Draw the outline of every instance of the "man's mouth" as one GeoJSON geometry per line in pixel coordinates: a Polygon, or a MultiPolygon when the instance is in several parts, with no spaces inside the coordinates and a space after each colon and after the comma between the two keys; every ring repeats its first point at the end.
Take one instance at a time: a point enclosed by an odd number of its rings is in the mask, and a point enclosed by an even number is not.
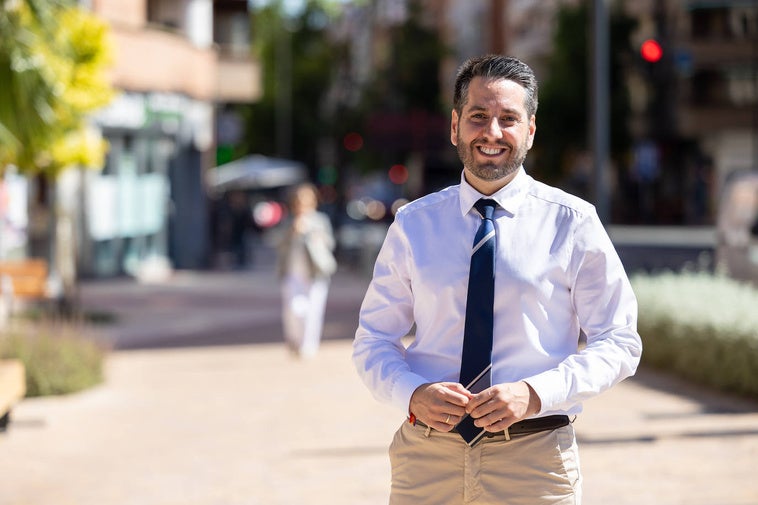
{"type": "Polygon", "coordinates": [[[494,148],[482,146],[478,146],[478,151],[483,154],[489,156],[495,156],[500,154],[505,150],[502,148],[494,148]]]}

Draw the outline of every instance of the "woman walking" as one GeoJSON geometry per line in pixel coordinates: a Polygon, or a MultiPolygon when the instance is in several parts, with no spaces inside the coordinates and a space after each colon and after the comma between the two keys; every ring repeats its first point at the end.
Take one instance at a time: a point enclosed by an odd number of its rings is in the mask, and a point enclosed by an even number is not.
{"type": "Polygon", "coordinates": [[[313,184],[305,183],[295,187],[290,200],[290,216],[285,236],[280,245],[279,262],[283,308],[282,316],[285,341],[292,352],[297,355],[305,358],[314,356],[318,350],[322,334],[324,317],[330,279],[336,270],[337,265],[333,253],[335,242],[329,217],[317,210],[318,200],[318,192],[313,184]]]}

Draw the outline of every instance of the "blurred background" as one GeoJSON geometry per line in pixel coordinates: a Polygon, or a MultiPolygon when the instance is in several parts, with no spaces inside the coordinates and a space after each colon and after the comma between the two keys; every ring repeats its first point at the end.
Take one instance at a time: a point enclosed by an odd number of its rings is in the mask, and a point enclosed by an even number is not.
{"type": "Polygon", "coordinates": [[[397,413],[375,403],[353,372],[349,357],[359,308],[380,245],[399,205],[459,181],[462,167],[449,138],[452,89],[457,67],[468,57],[493,52],[517,56],[534,68],[541,86],[536,141],[525,162],[528,173],[594,203],[628,271],[640,305],[639,331],[646,346],[639,375],[591,404],[577,424],[587,478],[587,504],[758,504],[754,465],[758,447],[758,129],[758,2],[745,0],[0,0],[0,446],[1,505],[77,503],[300,504],[360,505],[386,502],[388,483],[385,446],[399,421],[397,413]],[[282,346],[281,303],[273,270],[290,188],[303,181],[315,183],[336,233],[339,268],[330,289],[322,351],[314,361],[291,360],[282,346]],[[322,390],[342,394],[347,411],[322,394],[322,390]]]}
{"type": "Polygon", "coordinates": [[[456,67],[467,57],[488,52],[506,53],[525,60],[535,69],[541,84],[536,143],[527,160],[527,170],[538,179],[554,184],[595,203],[629,269],[676,268],[689,261],[714,270],[719,264],[738,277],[755,279],[758,200],[758,7],[750,0],[583,1],[471,0],[87,0],[2,0],[0,11],[0,168],[0,259],[40,258],[48,262],[50,286],[65,298],[79,279],[125,276],[156,279],[176,269],[246,268],[271,249],[269,237],[287,213],[283,192],[297,181],[315,181],[338,234],[340,265],[368,269],[394,210],[404,202],[458,181],[461,167],[448,138],[452,87],[456,67]]]}

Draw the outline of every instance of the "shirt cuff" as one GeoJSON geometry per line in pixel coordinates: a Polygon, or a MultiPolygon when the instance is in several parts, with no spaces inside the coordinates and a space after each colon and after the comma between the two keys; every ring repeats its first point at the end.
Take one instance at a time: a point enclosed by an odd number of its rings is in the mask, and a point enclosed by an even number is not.
{"type": "Polygon", "coordinates": [[[407,415],[410,413],[410,401],[413,394],[418,387],[429,382],[428,380],[414,373],[406,373],[399,377],[395,383],[392,390],[392,404],[396,406],[407,415]]]}
{"type": "Polygon", "coordinates": [[[561,404],[565,401],[565,397],[563,383],[559,372],[551,370],[525,379],[524,380],[536,393],[540,399],[541,403],[541,409],[536,415],[555,410],[556,406],[561,404]]]}

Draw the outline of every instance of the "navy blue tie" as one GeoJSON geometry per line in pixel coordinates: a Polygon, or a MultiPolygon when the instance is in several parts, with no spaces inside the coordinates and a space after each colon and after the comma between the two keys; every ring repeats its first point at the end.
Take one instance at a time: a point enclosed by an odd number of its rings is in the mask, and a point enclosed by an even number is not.
{"type": "MultiPolygon", "coordinates": [[[[476,235],[471,259],[466,307],[464,337],[460,375],[460,383],[474,394],[491,386],[490,372],[493,335],[494,274],[496,238],[493,216],[497,203],[490,199],[480,199],[474,206],[483,218],[476,235]]],[[[474,419],[467,415],[456,427],[457,431],[471,447],[485,434],[484,429],[474,426],[474,419]]]]}

